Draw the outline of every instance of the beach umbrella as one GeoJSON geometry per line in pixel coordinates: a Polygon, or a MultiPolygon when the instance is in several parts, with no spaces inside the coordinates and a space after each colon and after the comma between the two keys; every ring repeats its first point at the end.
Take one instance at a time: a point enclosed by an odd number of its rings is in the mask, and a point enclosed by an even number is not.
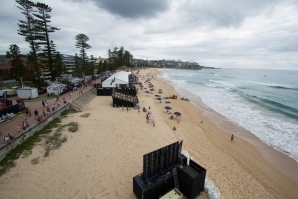
{"type": "Polygon", "coordinates": [[[162,100],[162,98],[160,96],[159,98],[155,98],[158,100],[162,100]]]}
{"type": "Polygon", "coordinates": [[[150,91],[154,91],[154,89],[150,89],[150,91]]]}
{"type": "Polygon", "coordinates": [[[147,93],[149,93],[149,91],[144,91],[147,93]]]}
{"type": "Polygon", "coordinates": [[[169,110],[173,109],[169,106],[165,106],[165,109],[169,110]]]}
{"type": "Polygon", "coordinates": [[[155,95],[155,97],[161,97],[159,95],[155,95]]]}
{"type": "Polygon", "coordinates": [[[172,103],[168,101],[167,101],[164,103],[172,103]]]}
{"type": "Polygon", "coordinates": [[[173,114],[177,116],[181,116],[181,113],[179,112],[174,112],[173,114]]]}

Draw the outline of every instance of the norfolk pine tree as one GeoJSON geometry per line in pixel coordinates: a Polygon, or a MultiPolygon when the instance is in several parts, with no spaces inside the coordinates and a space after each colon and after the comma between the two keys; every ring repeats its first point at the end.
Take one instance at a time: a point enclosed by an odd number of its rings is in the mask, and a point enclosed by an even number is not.
{"type": "Polygon", "coordinates": [[[49,69],[50,76],[52,81],[56,79],[53,73],[53,62],[54,62],[53,58],[56,52],[54,43],[51,39],[50,41],[49,33],[55,32],[56,30],[60,30],[60,29],[56,27],[52,27],[50,24],[51,20],[50,21],[51,17],[49,14],[52,10],[52,8],[47,5],[46,4],[37,2],[35,5],[36,9],[37,7],[38,14],[32,14],[37,18],[36,23],[36,28],[38,31],[37,38],[41,41],[37,43],[44,46],[43,50],[42,48],[43,53],[41,54],[44,58],[44,62],[49,69]]]}
{"type": "Polygon", "coordinates": [[[35,57],[39,48],[37,43],[35,41],[39,39],[36,36],[35,21],[32,15],[35,11],[36,12],[34,9],[34,4],[32,1],[28,0],[16,0],[16,3],[20,4],[17,7],[23,12],[21,12],[25,17],[27,19],[23,20],[19,20],[18,27],[19,27],[18,32],[18,34],[24,37],[26,42],[28,42],[30,45],[31,51],[35,57]]]}
{"type": "Polygon", "coordinates": [[[87,43],[89,41],[89,37],[82,33],[81,33],[77,35],[76,35],[75,39],[77,40],[76,45],[75,43],[76,48],[80,48],[80,56],[81,54],[83,64],[85,64],[87,58],[86,49],[90,49],[92,46],[87,43]]]}

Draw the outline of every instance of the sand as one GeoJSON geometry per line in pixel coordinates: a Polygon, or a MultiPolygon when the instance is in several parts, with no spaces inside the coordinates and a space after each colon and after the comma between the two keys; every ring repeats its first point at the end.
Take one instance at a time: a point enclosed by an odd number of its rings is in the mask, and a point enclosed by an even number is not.
{"type": "MultiPolygon", "coordinates": [[[[236,136],[234,144],[230,142],[230,133],[225,132],[206,120],[203,115],[203,110],[196,108],[192,103],[178,99],[174,100],[165,100],[171,102],[172,112],[178,111],[182,113],[178,124],[177,119],[170,120],[164,108],[166,104],[155,99],[154,94],[148,94],[140,89],[138,95],[141,107],[150,107],[155,119],[156,127],[146,122],[145,113],[132,109],[128,111],[112,107],[112,100],[110,96],[104,97],[98,96],[85,108],[84,112],[72,114],[62,120],[62,124],[73,122],[79,122],[79,131],[74,133],[63,131],[63,135],[67,136],[67,141],[58,149],[50,151],[50,157],[43,157],[45,149],[42,141],[34,147],[32,154],[25,158],[17,159],[17,165],[0,178],[1,193],[0,198],[131,198],[136,198],[132,190],[132,178],[142,172],[142,156],[147,153],[179,140],[183,140],[183,150],[187,151],[196,162],[207,169],[207,175],[215,184],[221,192],[221,198],[297,198],[298,194],[297,183],[270,164],[252,144],[236,136]],[[31,159],[39,157],[39,164],[32,164],[31,159]],[[86,118],[80,116],[86,113],[91,114],[86,118]],[[171,130],[176,125],[176,131],[171,130]]],[[[156,79],[157,69],[141,70],[142,75],[152,73],[155,79],[151,81],[156,89],[162,89],[162,96],[168,96],[176,93],[171,85],[156,79]]],[[[199,197],[199,199],[206,198],[206,193],[199,197]]]]}

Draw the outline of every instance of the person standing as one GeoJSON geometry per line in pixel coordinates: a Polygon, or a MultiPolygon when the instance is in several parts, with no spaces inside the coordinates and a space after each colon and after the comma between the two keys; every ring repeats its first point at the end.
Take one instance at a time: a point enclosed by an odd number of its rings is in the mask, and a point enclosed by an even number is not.
{"type": "Polygon", "coordinates": [[[45,106],[45,101],[43,99],[42,103],[44,109],[45,106]]]}
{"type": "Polygon", "coordinates": [[[34,115],[35,113],[35,121],[38,116],[38,112],[35,108],[34,115]]]}
{"type": "Polygon", "coordinates": [[[26,125],[26,127],[29,127],[29,123],[27,119],[26,118],[24,122],[26,125]]]}
{"type": "Polygon", "coordinates": [[[22,129],[25,130],[26,130],[26,127],[24,121],[22,121],[22,129]]]}
{"type": "Polygon", "coordinates": [[[231,138],[231,142],[234,142],[234,135],[232,133],[231,138]]]}

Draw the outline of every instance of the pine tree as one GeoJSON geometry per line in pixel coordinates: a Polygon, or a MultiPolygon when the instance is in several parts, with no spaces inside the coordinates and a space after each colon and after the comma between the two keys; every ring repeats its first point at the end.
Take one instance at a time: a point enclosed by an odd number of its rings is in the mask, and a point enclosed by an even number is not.
{"type": "Polygon", "coordinates": [[[52,75],[55,77],[59,77],[63,74],[67,72],[67,71],[66,67],[61,58],[61,56],[59,52],[57,52],[53,65],[53,70],[52,75]]]}
{"type": "Polygon", "coordinates": [[[36,26],[35,26],[38,31],[37,38],[41,41],[37,44],[42,45],[45,47],[42,49],[43,53],[41,54],[44,58],[43,61],[46,65],[48,68],[51,78],[52,81],[56,79],[53,73],[53,57],[55,56],[56,52],[55,47],[56,47],[53,41],[51,39],[50,41],[49,33],[55,32],[56,30],[60,30],[60,29],[56,27],[52,27],[50,24],[51,20],[50,21],[51,17],[49,14],[52,10],[52,8],[47,5],[46,4],[37,2],[35,5],[36,9],[37,7],[38,14],[32,14],[37,18],[36,22],[36,26]]]}
{"type": "Polygon", "coordinates": [[[75,66],[73,72],[73,76],[76,77],[82,77],[83,75],[82,67],[81,58],[78,57],[77,52],[75,55],[74,62],[75,66]]]}
{"type": "Polygon", "coordinates": [[[32,53],[32,52],[27,55],[26,65],[27,65],[26,69],[27,71],[26,75],[27,74],[24,80],[27,81],[31,82],[34,86],[38,88],[45,85],[44,79],[42,77],[41,79],[42,73],[41,69],[42,67],[40,60],[32,53]]]}
{"type": "Polygon", "coordinates": [[[16,79],[19,79],[19,77],[24,77],[25,73],[25,68],[23,60],[21,58],[20,50],[18,46],[15,44],[11,44],[9,50],[10,48],[10,54],[13,59],[10,62],[10,63],[12,66],[11,70],[13,74],[14,74],[16,79]]]}
{"type": "Polygon", "coordinates": [[[80,48],[80,54],[82,58],[83,63],[84,65],[87,59],[86,49],[89,49],[93,47],[87,43],[89,41],[89,37],[82,33],[81,33],[77,35],[76,35],[75,39],[77,40],[76,45],[75,43],[76,48],[80,48]]]}
{"type": "Polygon", "coordinates": [[[37,50],[38,52],[39,47],[35,40],[39,39],[36,37],[37,31],[35,28],[35,21],[32,15],[32,14],[37,11],[34,11],[34,4],[32,1],[28,0],[16,0],[16,3],[20,4],[17,7],[23,12],[21,12],[25,17],[27,19],[23,20],[19,20],[18,27],[19,25],[18,34],[24,37],[26,42],[29,42],[31,50],[31,51],[35,57],[36,55],[37,50]]]}

